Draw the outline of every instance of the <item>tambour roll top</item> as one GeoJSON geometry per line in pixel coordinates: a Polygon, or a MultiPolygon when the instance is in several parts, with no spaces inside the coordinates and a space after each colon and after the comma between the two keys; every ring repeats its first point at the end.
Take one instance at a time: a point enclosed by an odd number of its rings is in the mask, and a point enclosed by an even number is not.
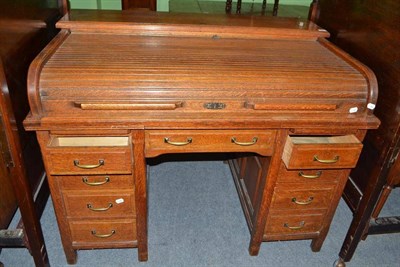
{"type": "Polygon", "coordinates": [[[30,71],[29,93],[32,115],[26,125],[35,128],[44,127],[62,117],[64,121],[72,120],[79,125],[92,118],[106,127],[108,118],[112,117],[113,121],[148,127],[165,127],[171,123],[184,127],[195,115],[197,127],[212,123],[222,116],[226,119],[226,126],[230,127],[251,121],[254,127],[267,123],[272,126],[287,127],[297,123],[306,124],[311,120],[324,124],[336,124],[365,128],[378,123],[371,115],[377,96],[376,78],[367,68],[339,50],[323,38],[330,35],[310,22],[302,22],[297,19],[280,19],[228,16],[224,16],[218,21],[215,16],[156,15],[129,16],[111,12],[105,17],[94,13],[92,17],[75,15],[72,19],[59,22],[57,26],[64,28],[50,46],[37,58],[30,71]],[[93,23],[94,19],[103,21],[93,23]]]}

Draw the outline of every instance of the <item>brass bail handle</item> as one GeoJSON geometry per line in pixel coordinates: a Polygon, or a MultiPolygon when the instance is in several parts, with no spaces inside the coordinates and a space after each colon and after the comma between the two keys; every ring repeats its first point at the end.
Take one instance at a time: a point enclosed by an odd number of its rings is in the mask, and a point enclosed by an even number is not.
{"type": "Polygon", "coordinates": [[[111,230],[110,234],[98,234],[97,235],[96,230],[92,230],[91,233],[94,236],[100,238],[108,238],[114,235],[116,232],[115,230],[111,230]]]}
{"type": "Polygon", "coordinates": [[[112,203],[108,203],[108,206],[103,208],[95,208],[91,205],[93,204],[88,203],[87,206],[88,209],[92,211],[99,212],[106,211],[113,207],[113,204],[112,203]]]}
{"type": "Polygon", "coordinates": [[[309,174],[311,175],[305,174],[301,171],[297,174],[300,176],[307,179],[315,179],[320,177],[322,173],[322,171],[318,171],[314,174],[316,175],[309,174]]]}
{"type": "Polygon", "coordinates": [[[292,202],[299,205],[307,205],[311,204],[314,198],[313,196],[310,196],[307,200],[303,201],[296,200],[298,199],[295,197],[292,198],[292,202]]]}
{"type": "Polygon", "coordinates": [[[335,163],[339,160],[339,156],[336,155],[333,159],[329,159],[323,160],[325,159],[319,159],[317,155],[314,155],[314,156],[313,160],[321,163],[327,164],[331,164],[335,163]]]}
{"type": "Polygon", "coordinates": [[[84,177],[82,178],[82,182],[86,184],[86,185],[93,186],[98,186],[103,185],[109,182],[110,182],[110,177],[106,176],[104,180],[105,181],[95,182],[89,182],[88,177],[84,177]]]}
{"type": "Polygon", "coordinates": [[[105,164],[105,161],[100,159],[98,164],[88,165],[81,165],[79,160],[74,160],[73,162],[76,167],[84,169],[92,169],[97,168],[105,164]]]}
{"type": "Polygon", "coordinates": [[[285,227],[291,230],[298,230],[302,229],[305,225],[305,222],[303,221],[301,221],[298,226],[289,226],[289,224],[288,223],[284,223],[284,227],[285,227]]]}
{"type": "Polygon", "coordinates": [[[250,142],[241,142],[237,141],[236,137],[232,137],[231,140],[231,142],[237,145],[244,146],[250,146],[256,144],[258,140],[258,137],[253,137],[252,141],[250,142]]]}
{"type": "Polygon", "coordinates": [[[169,141],[171,140],[167,137],[164,138],[164,143],[165,143],[176,146],[184,146],[189,144],[192,143],[192,138],[189,137],[185,142],[177,142],[169,141]]]}

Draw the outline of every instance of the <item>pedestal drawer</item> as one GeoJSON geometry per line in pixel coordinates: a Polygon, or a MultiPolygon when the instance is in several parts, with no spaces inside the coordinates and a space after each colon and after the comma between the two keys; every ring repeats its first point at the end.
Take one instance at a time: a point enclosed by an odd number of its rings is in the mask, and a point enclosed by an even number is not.
{"type": "Polygon", "coordinates": [[[116,216],[120,217],[127,216],[135,216],[134,194],[133,190],[118,190],[117,192],[103,191],[97,191],[93,192],[87,191],[64,191],[63,195],[67,216],[74,218],[101,217],[107,217],[116,216]]]}
{"type": "Polygon", "coordinates": [[[294,210],[317,209],[327,209],[331,205],[331,201],[335,188],[335,184],[331,185],[328,184],[323,186],[319,185],[315,186],[307,186],[300,184],[291,184],[289,185],[281,185],[275,188],[273,196],[272,208],[275,212],[275,210],[294,210]]]}
{"type": "Polygon", "coordinates": [[[46,154],[49,172],[54,175],[73,174],[128,174],[132,172],[131,153],[131,145],[130,138],[126,136],[95,136],[73,137],[56,136],[51,138],[50,142],[46,148],[47,152],[46,154]]]}
{"type": "Polygon", "coordinates": [[[315,169],[293,170],[287,170],[284,164],[282,163],[280,168],[279,175],[277,182],[280,183],[304,183],[308,184],[331,183],[336,183],[342,175],[342,170],[326,169],[315,169]]]}
{"type": "Polygon", "coordinates": [[[296,215],[292,214],[282,215],[270,215],[267,220],[267,224],[265,230],[265,235],[276,235],[280,234],[295,235],[305,234],[316,233],[320,231],[324,220],[325,212],[318,213],[316,212],[312,214],[306,214],[296,215]]]}
{"type": "Polygon", "coordinates": [[[72,238],[74,248],[96,248],[105,247],[103,248],[112,247],[132,247],[136,245],[137,236],[136,231],[136,219],[125,219],[121,220],[107,220],[85,221],[71,221],[69,222],[72,238]]]}
{"type": "Polygon", "coordinates": [[[354,168],[357,162],[362,148],[362,145],[358,139],[353,135],[346,135],[348,136],[316,137],[308,137],[289,136],[286,142],[282,159],[288,169],[321,169],[344,168],[354,168]]]}
{"type": "Polygon", "coordinates": [[[61,189],[64,190],[96,190],[119,189],[134,189],[134,183],[132,175],[70,175],[68,176],[53,176],[53,179],[57,179],[61,189]]]}
{"type": "Polygon", "coordinates": [[[127,174],[131,173],[131,160],[130,151],[126,149],[94,148],[87,149],[81,148],[76,148],[72,150],[66,149],[53,150],[49,151],[49,170],[53,175],[62,174],[127,174]]]}
{"type": "Polygon", "coordinates": [[[275,131],[249,130],[244,131],[242,130],[235,131],[229,130],[205,130],[201,131],[191,130],[148,130],[146,133],[146,141],[145,152],[147,157],[151,157],[166,153],[213,152],[253,152],[267,156],[272,154],[275,138],[275,131]]]}

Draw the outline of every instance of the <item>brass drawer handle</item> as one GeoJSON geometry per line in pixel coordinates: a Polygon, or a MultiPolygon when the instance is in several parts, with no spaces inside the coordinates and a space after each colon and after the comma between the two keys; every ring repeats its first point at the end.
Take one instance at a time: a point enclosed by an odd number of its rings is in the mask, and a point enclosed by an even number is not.
{"type": "Polygon", "coordinates": [[[92,230],[91,233],[94,236],[100,238],[107,238],[113,236],[116,232],[115,230],[111,230],[111,233],[109,234],[98,234],[97,235],[96,230],[92,230]]]}
{"type": "Polygon", "coordinates": [[[253,145],[257,143],[258,139],[257,137],[253,137],[252,141],[250,142],[238,142],[236,139],[236,137],[232,137],[231,140],[231,142],[237,145],[244,146],[249,146],[253,145]]]}
{"type": "Polygon", "coordinates": [[[110,182],[110,178],[107,176],[106,176],[104,181],[100,182],[90,182],[88,181],[88,177],[84,177],[82,178],[82,182],[86,184],[87,185],[92,186],[96,186],[103,185],[109,182],[110,182]]]}
{"type": "Polygon", "coordinates": [[[305,225],[305,222],[303,221],[302,220],[299,224],[299,226],[289,226],[289,224],[288,223],[284,223],[284,227],[285,227],[291,230],[298,230],[302,229],[305,225]]]}
{"type": "Polygon", "coordinates": [[[335,163],[339,160],[339,156],[336,156],[332,159],[325,160],[321,159],[319,159],[317,155],[314,155],[314,159],[312,160],[317,161],[321,163],[327,164],[331,164],[335,163]]]}
{"type": "Polygon", "coordinates": [[[317,173],[314,175],[309,175],[305,174],[301,171],[297,174],[300,176],[304,178],[311,179],[315,179],[320,177],[322,173],[322,171],[315,172],[317,173]]]}
{"type": "Polygon", "coordinates": [[[299,205],[307,205],[311,204],[314,198],[315,197],[311,196],[306,200],[304,201],[300,201],[295,198],[296,197],[292,198],[292,202],[299,205]]]}
{"type": "Polygon", "coordinates": [[[90,165],[80,165],[79,160],[74,160],[74,166],[79,167],[77,168],[88,169],[92,169],[97,168],[105,164],[104,160],[99,160],[99,163],[98,164],[90,165]]]}
{"type": "Polygon", "coordinates": [[[92,211],[99,212],[106,211],[113,207],[113,204],[111,203],[109,203],[107,207],[101,208],[93,208],[92,204],[88,203],[90,204],[87,204],[87,208],[91,210],[92,211]]]}
{"type": "Polygon", "coordinates": [[[187,141],[185,142],[176,142],[170,141],[168,137],[165,137],[164,139],[164,143],[165,143],[176,146],[184,146],[189,144],[192,143],[192,138],[187,138],[187,141]]]}

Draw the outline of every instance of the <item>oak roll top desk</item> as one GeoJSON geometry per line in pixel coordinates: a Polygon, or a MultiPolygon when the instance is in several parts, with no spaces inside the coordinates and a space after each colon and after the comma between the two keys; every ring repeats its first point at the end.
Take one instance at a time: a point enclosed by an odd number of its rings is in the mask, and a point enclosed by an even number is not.
{"type": "Polygon", "coordinates": [[[65,254],[69,263],[76,263],[77,249],[138,247],[139,260],[147,260],[147,188],[146,159],[169,153],[188,153],[221,152],[231,154],[229,162],[250,232],[249,254],[257,255],[262,241],[302,239],[312,239],[312,251],[319,251],[326,236],[349,173],[357,162],[366,130],[377,128],[380,121],[372,115],[377,96],[376,78],[369,69],[327,41],[328,33],[311,22],[280,18],[202,15],[194,14],[187,15],[154,13],[150,14],[93,11],[72,13],[56,24],[62,31],[42,52],[31,65],[28,80],[28,90],[31,112],[25,121],[25,128],[36,131],[40,143],[65,254]]]}

